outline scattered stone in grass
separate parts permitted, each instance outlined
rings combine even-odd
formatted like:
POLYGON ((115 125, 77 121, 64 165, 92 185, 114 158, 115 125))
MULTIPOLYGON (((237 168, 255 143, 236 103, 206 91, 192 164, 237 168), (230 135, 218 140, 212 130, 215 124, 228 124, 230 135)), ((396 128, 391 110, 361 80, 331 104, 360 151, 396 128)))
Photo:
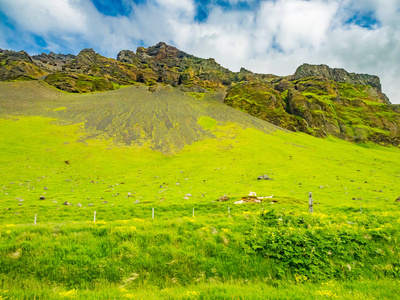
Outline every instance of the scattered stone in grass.
POLYGON ((127 195, 127 197, 132 197, 132 193, 130 192, 128 192, 127 195))
POLYGON ((67 201, 66 201, 62 204, 66 206, 71 206, 72 204, 67 201))
POLYGON ((104 201, 101 203, 105 204, 109 202, 108 201, 104 201))
POLYGON ((219 203, 220 202, 227 201, 229 200, 229 198, 226 194, 218 198, 219 203))
POLYGON ((17 204, 20 206, 22 206, 22 203, 20 202, 17 204))
POLYGON ((95 205, 93 203, 89 203, 88 206, 93 207, 95 205))
POLYGON ((212 234, 217 234, 218 232, 218 230, 216 228, 212 227, 211 226, 212 232, 212 234))
POLYGON ((192 197, 192 194, 186 194, 185 197, 192 197))
POLYGON ((117 193, 112 196, 118 196, 120 194, 118 193, 117 193))
POLYGON ((41 200, 45 200, 46 199, 45 196, 40 196, 39 199, 41 200))
POLYGON ((88 201, 90 198, 91 197, 87 197, 88 201))
POLYGON ((53 200, 52 201, 53 203, 57 203, 57 201, 53 200))
POLYGON ((139 204, 140 202, 141 201, 137 200, 133 203, 135 204, 139 204))
POLYGON ((70 164, 70 161, 66 160, 65 161, 64 160, 65 164, 70 164))
POLYGON ((18 198, 18 202, 23 202, 24 200, 22 198, 18 198))
POLYGON ((46 187, 44 187, 44 190, 48 190, 48 188, 46 187))
POLYGON ((180 183, 176 183, 176 185, 180 185, 180 183))
POLYGON ((400 202, 400 196, 394 201, 396 202, 400 202))
POLYGON ((183 197, 184 200, 189 200, 189 197, 183 197))
POLYGON ((320 189, 324 188, 324 186, 320 185, 322 186, 319 186, 320 189))
POLYGON ((80 207, 82 207, 82 205, 83 204, 79 203, 75 206, 80 207))
POLYGON ((271 179, 268 175, 264 174, 264 175, 257 176, 259 177, 256 179, 261 180, 271 180, 271 179))
POLYGON ((244 200, 240 200, 233 203, 236 204, 242 204, 246 202, 244 200))

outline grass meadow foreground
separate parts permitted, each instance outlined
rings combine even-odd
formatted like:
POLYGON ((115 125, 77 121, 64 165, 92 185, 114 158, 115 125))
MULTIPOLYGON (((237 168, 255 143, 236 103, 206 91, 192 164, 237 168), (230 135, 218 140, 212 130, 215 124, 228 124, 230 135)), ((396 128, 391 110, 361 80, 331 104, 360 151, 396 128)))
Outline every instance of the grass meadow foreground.
MULTIPOLYGON (((135 117, 142 118, 133 108, 129 113, 118 98, 135 91, 125 88, 118 92, 80 96, 58 94, 35 104, 2 100, 0 127, 0 299, 300 299, 394 299, 398 297, 400 264, 399 248, 400 210, 395 200, 400 196, 400 150, 393 147, 383 147, 372 144, 357 145, 333 138, 324 140, 280 130, 236 112, 232 113, 217 101, 199 99, 199 95, 189 95, 182 99, 194 108, 204 102, 208 105, 174 119, 171 106, 166 110, 169 114, 160 116, 156 110, 152 117, 163 119, 163 127, 142 127, 135 117), (266 198, 260 203, 233 204, 251 191, 266 198), (110 112, 106 120, 98 118, 93 107, 94 96, 100 108, 110 112), (308 213, 308 194, 311 190, 315 202, 313 215, 308 213), (163 148, 165 143, 178 146, 173 151, 163 148), (116 99, 105 103, 106 95, 117 95, 116 99), (256 180, 265 173, 274 180, 256 180), (230 199, 219 203, 218 198, 226 194, 230 199), (193 135, 187 128, 197 129, 193 135), (139 128, 134 133, 128 128, 139 128)), ((161 104, 154 102, 146 110, 161 104)))

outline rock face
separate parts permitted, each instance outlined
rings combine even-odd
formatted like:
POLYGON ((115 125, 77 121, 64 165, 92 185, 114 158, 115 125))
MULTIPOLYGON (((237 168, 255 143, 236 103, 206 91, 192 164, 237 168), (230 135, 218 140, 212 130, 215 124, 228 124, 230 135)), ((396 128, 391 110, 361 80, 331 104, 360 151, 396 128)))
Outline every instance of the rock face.
POLYGON ((36 66, 31 56, 29 56, 26 52, 22 51, 18 52, 7 50, 0 50, 0 81, 15 80, 31 80, 37 77, 45 74, 45 72, 36 66))
POLYGON ((299 66, 293 76, 295 81, 302 78, 313 77, 320 77, 343 83, 348 83, 358 85, 363 85, 370 86, 376 88, 380 91, 381 87, 380 80, 378 76, 363 74, 349 73, 343 69, 339 68, 330 68, 326 65, 316 65, 304 64, 299 66))
POLYGON ((61 71, 63 66, 68 62, 75 58, 77 56, 70 54, 65 55, 63 54, 56 54, 52 52, 48 53, 50 54, 42 53, 40 55, 36 55, 32 56, 32 59, 35 64, 40 68, 48 72, 50 72, 61 71))
POLYGON ((81 92, 104 91, 116 89, 119 85, 129 84, 133 84, 137 79, 139 73, 136 67, 126 65, 115 60, 104 57, 98 54, 92 49, 84 49, 73 59, 68 60, 62 67, 61 70, 51 74, 45 79, 46 82, 60 89, 70 92, 81 92))
POLYGON ((119 53, 117 57, 118 61, 134 65, 140 69, 140 74, 139 81, 149 84, 154 84, 157 82, 161 82, 175 86, 179 86, 183 89, 198 92, 204 92, 206 88, 223 88, 238 79, 236 74, 221 66, 212 59, 204 59, 195 57, 161 42, 154 46, 147 48, 139 47, 135 53, 128 50, 124 50, 119 53))
POLYGON ((226 104, 281 127, 293 131, 301 131, 319 137, 325 137, 331 135, 342 139, 359 143, 370 141, 381 144, 398 146, 400 142, 400 111, 399 107, 392 105, 380 89, 380 82, 377 76, 349 73, 341 69, 331 69, 325 65, 318 66, 304 65, 299 67, 294 75, 285 77, 268 77, 254 74, 250 80, 239 83, 229 89, 225 100, 226 104))

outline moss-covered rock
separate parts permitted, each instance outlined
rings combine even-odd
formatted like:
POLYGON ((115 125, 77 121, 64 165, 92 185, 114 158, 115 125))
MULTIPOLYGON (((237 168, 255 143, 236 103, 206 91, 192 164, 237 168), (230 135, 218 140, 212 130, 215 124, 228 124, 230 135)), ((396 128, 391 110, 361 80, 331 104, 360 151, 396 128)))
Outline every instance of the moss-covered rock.
POLYGON ((33 80, 40 76, 44 75, 45 71, 38 67, 27 53, 23 51, 18 52, 7 50, 0 50, 0 81, 15 80, 33 80))
POLYGON ((292 76, 286 78, 267 80, 253 79, 257 82, 244 82, 234 86, 228 92, 225 103, 250 114, 292 131, 301 131, 319 137, 324 137, 331 135, 347 140, 360 143, 370 141, 381 144, 399 145, 400 133, 400 109, 387 103, 387 99, 381 91, 376 87, 345 82, 338 82, 328 78, 315 76, 296 79, 292 76))
POLYGON ((70 73, 66 73, 56 72, 46 77, 46 82, 62 90, 73 93, 84 93, 98 91, 106 91, 115 89, 117 86, 112 83, 108 78, 91 76, 86 75, 82 74, 70 73))
POLYGON ((97 53, 92 49, 84 49, 73 59, 64 64, 61 71, 56 72, 48 76, 45 80, 48 83, 58 88, 68 92, 77 92, 82 93, 96 91, 103 91, 112 90, 121 85, 131 84, 141 79, 139 77, 140 73, 137 67, 108 58, 104 57, 97 53))

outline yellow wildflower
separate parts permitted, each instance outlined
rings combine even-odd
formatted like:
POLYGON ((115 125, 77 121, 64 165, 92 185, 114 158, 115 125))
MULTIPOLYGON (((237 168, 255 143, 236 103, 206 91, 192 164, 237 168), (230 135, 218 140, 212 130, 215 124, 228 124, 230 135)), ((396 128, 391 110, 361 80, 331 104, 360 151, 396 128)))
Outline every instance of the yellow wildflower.
POLYGON ((76 289, 72 289, 72 290, 64 292, 61 292, 59 293, 60 297, 66 298, 67 297, 75 297, 77 295, 77 291, 76 289))

